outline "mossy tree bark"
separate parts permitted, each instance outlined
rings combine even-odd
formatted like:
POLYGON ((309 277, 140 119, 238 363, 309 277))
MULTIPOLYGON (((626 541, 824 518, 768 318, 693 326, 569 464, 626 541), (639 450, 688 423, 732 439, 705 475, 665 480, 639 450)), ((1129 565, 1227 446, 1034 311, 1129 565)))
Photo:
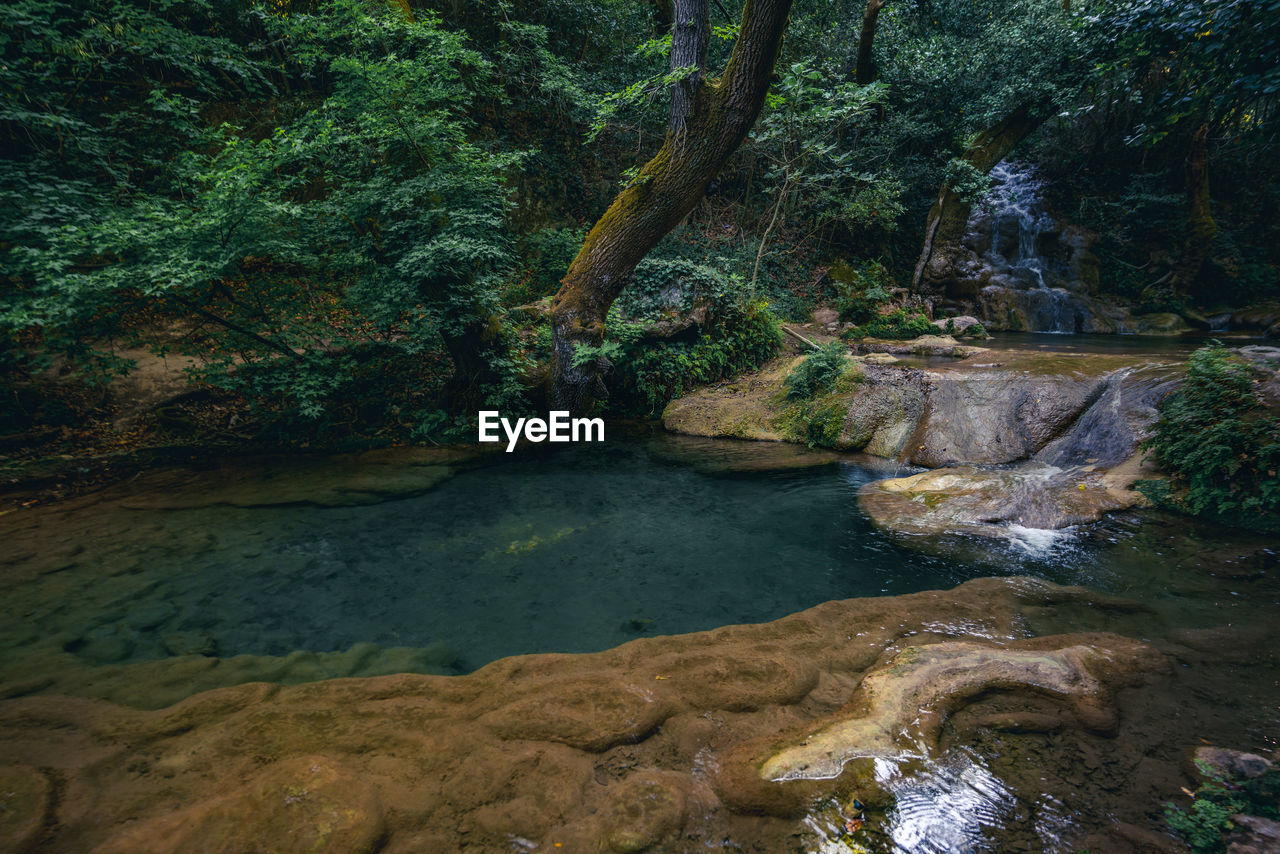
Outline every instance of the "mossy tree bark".
POLYGON ((708 0, 674 0, 673 9, 672 69, 695 68, 674 88, 670 120, 663 146, 619 195, 588 234, 552 304, 553 352, 550 397, 553 408, 584 413, 608 393, 601 378, 610 365, 601 357, 575 363, 575 352, 581 346, 598 347, 603 340, 607 310, 631 278, 635 267, 656 243, 693 210, 709 183, 751 129, 765 100, 787 21, 792 0, 745 0, 738 39, 720 79, 708 80, 703 72, 709 31, 708 0))
MULTIPOLYGON (((953 269, 972 204, 963 199, 948 183, 944 183, 928 215, 922 251, 914 272, 912 284, 913 292, 929 294, 942 292, 948 280, 954 276, 953 269)), ((1041 124, 1045 116, 1045 104, 1029 102, 1020 106, 998 123, 982 132, 959 159, 981 172, 987 173, 1011 152, 1013 148, 1041 124)))
POLYGON ((881 10, 886 4, 886 0, 869 0, 865 10, 858 48, 857 61, 855 73, 855 82, 862 86, 874 82, 877 76, 872 54, 872 48, 877 29, 878 15, 881 10))

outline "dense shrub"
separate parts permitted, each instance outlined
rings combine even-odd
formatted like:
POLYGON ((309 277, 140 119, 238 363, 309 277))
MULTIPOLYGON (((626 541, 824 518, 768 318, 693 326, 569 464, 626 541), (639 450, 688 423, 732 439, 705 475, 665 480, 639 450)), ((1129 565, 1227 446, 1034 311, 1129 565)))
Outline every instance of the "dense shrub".
POLYGON ((855 267, 838 262, 831 267, 829 273, 836 284, 836 298, 833 306, 839 313, 841 320, 857 323, 863 323, 875 317, 881 305, 891 298, 891 290, 895 284, 889 271, 880 262, 872 261, 860 267, 855 267))
POLYGON ((759 366, 777 353, 782 336, 780 323, 766 302, 750 299, 740 276, 728 276, 713 267, 678 258, 645 259, 637 268, 635 278, 609 312, 605 342, 599 347, 578 347, 574 359, 585 360, 603 356, 613 364, 608 409, 620 413, 649 414, 659 411, 671 400, 693 389, 696 385, 710 383, 759 366), (657 339, 646 337, 645 330, 655 321, 670 320, 698 308, 705 310, 705 322, 673 338, 657 339))
POLYGON ((853 340, 871 337, 885 339, 906 340, 930 334, 936 334, 938 330, 923 314, 905 309, 898 309, 889 314, 876 316, 864 324, 845 331, 842 335, 847 339, 853 340))
POLYGON ((1216 343, 1196 351, 1190 358, 1184 383, 1163 401, 1153 434, 1145 443, 1150 455, 1173 475, 1173 489, 1148 482, 1138 487, 1157 503, 1170 504, 1195 513, 1280 515, 1280 416, 1264 407, 1254 389, 1254 368, 1250 363, 1216 343))

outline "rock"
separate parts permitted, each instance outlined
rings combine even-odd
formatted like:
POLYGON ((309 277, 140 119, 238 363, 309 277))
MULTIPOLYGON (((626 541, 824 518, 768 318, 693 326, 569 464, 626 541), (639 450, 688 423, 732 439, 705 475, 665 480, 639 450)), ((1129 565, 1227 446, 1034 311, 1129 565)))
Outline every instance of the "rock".
POLYGON ((365 505, 423 493, 453 475, 453 465, 463 463, 484 453, 478 448, 399 448, 309 459, 287 459, 229 463, 212 472, 185 473, 182 492, 167 493, 163 482, 181 475, 160 471, 143 482, 155 488, 124 499, 123 506, 134 509, 183 509, 224 504, 241 507, 257 507, 303 504, 330 507, 365 505), (201 489, 192 488, 192 480, 203 482, 201 489))
POLYGON ((52 788, 46 776, 32 767, 11 766, 0 768, 0 850, 20 854, 34 850, 44 833, 45 822, 51 805, 52 788))
POLYGON ((1280 850, 1280 822, 1256 816, 1244 815, 1232 815, 1230 819, 1235 828, 1225 837, 1226 854, 1277 854, 1280 850))
MULTIPOLYGON (((1044 454, 1046 463, 1064 468, 1080 465, 1114 467, 1129 458, 1145 424, 1154 416, 1154 402, 1180 375, 1175 366, 1144 361, 1135 366, 1128 357, 1062 355, 1001 351, 1001 363, 972 359, 922 370, 905 365, 882 365, 865 356, 854 358, 848 382, 802 407, 785 398, 784 379, 802 357, 785 357, 731 383, 702 389, 671 402, 662 415, 666 429, 691 435, 811 442, 843 450, 859 450, 932 468, 960 464, 1004 464, 1044 454)), ((888 343, 907 349, 915 342, 871 342, 870 347, 888 343)), ((956 348, 954 339, 917 339, 948 342, 956 348)))
POLYGON ((1046 649, 995 648, 966 642, 947 642, 905 649, 861 680, 857 697, 830 721, 785 738, 784 745, 759 765, 759 777, 769 781, 838 778, 851 760, 893 757, 915 743, 936 751, 939 732, 950 711, 970 699, 998 687, 1002 692, 1021 689, 1052 696, 1072 709, 1087 728, 1106 731, 1115 725, 1104 686, 1094 671, 1140 673, 1145 666, 1162 667, 1157 652, 1139 642, 1113 635, 1105 641, 1046 649))
POLYGON ((610 850, 621 853, 646 851, 668 840, 678 832, 684 823, 688 782, 682 775, 649 771, 639 773, 627 779, 613 796, 613 803, 606 821, 605 842, 610 850))
POLYGON ((1230 319, 1230 325, 1232 329, 1250 330, 1268 330, 1272 327, 1280 324, 1280 302, 1270 302, 1247 307, 1234 312, 1230 319))
POLYGON ((1170 312, 1140 315, 1136 319, 1138 334, 1165 335, 1178 335, 1191 330, 1181 315, 1170 312))
POLYGON ((811 321, 818 326, 823 327, 839 322, 839 312, 832 308, 820 307, 815 309, 811 314, 811 321))
POLYGON ((180 851, 195 854, 259 850, 345 854, 364 854, 375 851, 384 832, 384 821, 377 795, 371 784, 333 760, 322 756, 303 756, 280 762, 233 794, 198 802, 124 831, 107 844, 95 849, 95 854, 143 854, 180 851))
POLYGON ((867 364, 882 365, 899 363, 899 359, 889 353, 879 352, 872 352, 857 358, 867 364))
POLYGON ((970 315, 962 315, 954 317, 935 319, 932 323, 944 334, 964 336, 969 329, 976 325, 981 327, 981 321, 970 315))
POLYGON ((986 348, 959 344, 956 339, 948 335, 925 335, 917 338, 903 341, 868 338, 855 342, 851 345, 856 353, 885 353, 901 355, 936 356, 961 359, 987 352, 986 348))
POLYGON ((1138 494, 1115 489, 1100 472, 1069 472, 1045 465, 1029 465, 1018 468, 986 471, 971 467, 943 468, 908 477, 877 481, 864 485, 859 492, 859 505, 878 527, 895 533, 936 536, 960 533, 1022 538, 1020 528, 1051 530, 1096 520, 1106 513, 1130 506, 1140 500, 1138 494))
POLYGON ((170 602, 163 600, 151 600, 130 607, 125 617, 125 622, 129 627, 139 631, 144 631, 152 629, 171 619, 177 615, 177 608, 170 602))
POLYGON ((90 662, 96 664, 106 664, 126 659, 133 651, 136 642, 132 633, 118 626, 108 624, 95 627, 88 632, 68 649, 90 662))
POLYGON ((1273 339, 1280 339, 1280 321, 1278 321, 1266 329, 1264 333, 1265 337, 1273 339))
POLYGON ((197 655, 206 656, 216 656, 218 652, 218 647, 215 639, 203 632, 189 631, 183 631, 164 635, 163 644, 168 653, 175 656, 197 655))
POLYGON ((1207 769, 1209 776, 1229 780, 1237 780, 1252 779, 1264 775, 1274 767, 1271 760, 1256 754, 1210 746, 1199 746, 1192 752, 1192 763, 1197 775, 1203 775, 1202 766, 1207 769))
POLYGON ((976 300, 984 324, 988 329, 1012 331, 1111 334, 1117 331, 1117 326, 1100 305, 1084 295, 1061 288, 1041 287, 1026 287, 1019 283, 1002 283, 993 278, 993 283, 982 288, 976 300))
MULTIPOLYGON (((730 626, 694 634, 640 638, 610 651, 577 655, 551 654, 507 657, 461 677, 406 674, 283 685, 258 682, 210 690, 153 712, 64 694, 9 696, 0 701, 0 766, 25 770, 0 772, 0 797, 14 791, 0 816, 0 850, 16 850, 9 840, 33 839, 39 850, 142 854, 177 851, 510 851, 683 850, 685 841, 732 838, 757 851, 793 850, 798 825, 738 809, 753 798, 773 812, 806 808, 812 797, 847 797, 846 780, 807 780, 800 788, 763 779, 754 762, 802 745, 803 737, 857 720, 874 687, 886 700, 884 720, 901 716, 915 693, 933 709, 948 709, 967 702, 964 691, 998 684, 1007 709, 1044 710, 1046 692, 1062 706, 1062 735, 1091 741, 1115 719, 1110 688, 1160 665, 1140 644, 1105 634, 1024 639, 1028 619, 1052 606, 1092 615, 1104 604, 1098 594, 1028 578, 982 578, 950 590, 829 602, 771 623, 730 626), (57 770, 56 800, 33 767, 39 762, 57 770)), ((195 656, 154 661, 133 673, 132 699, 164 684, 240 664, 195 656)), ((1121 738, 1097 743, 1095 750, 1144 751, 1145 745, 1121 738)), ((920 721, 920 733, 933 734, 940 719, 920 721)), ((352 648, 353 661, 377 650, 352 648)), ((893 746, 891 733, 875 743, 893 746)))
POLYGON ((731 384, 704 388, 670 402, 662 414, 664 427, 670 431, 695 436, 739 438, 781 442, 785 437, 785 430, 777 422, 781 407, 776 399, 782 394, 785 377, 804 357, 777 358, 754 373, 740 376, 731 384))
POLYGON ((708 307, 704 304, 699 304, 686 312, 671 312, 669 316, 648 324, 642 331, 642 337, 661 340, 674 338, 696 327, 702 327, 706 323, 708 315, 708 307))

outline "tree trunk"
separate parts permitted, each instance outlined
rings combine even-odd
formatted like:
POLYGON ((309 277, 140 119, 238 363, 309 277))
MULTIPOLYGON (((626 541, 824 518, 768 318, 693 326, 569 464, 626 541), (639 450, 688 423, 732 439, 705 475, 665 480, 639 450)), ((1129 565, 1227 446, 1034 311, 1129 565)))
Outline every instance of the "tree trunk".
MULTIPOLYGON (((601 377, 610 366, 603 357, 574 360, 579 347, 599 347, 604 339, 606 311, 631 279, 635 266, 657 242, 690 213, 719 169, 749 132, 763 104, 787 22, 791 0, 746 0, 738 39, 721 78, 709 84, 700 71, 675 86, 670 123, 662 148, 643 168, 635 180, 623 190, 588 234, 552 304, 553 353, 550 396, 552 407, 582 414, 607 393, 601 377)), ((673 68, 703 65, 708 29, 707 0, 675 0, 672 57, 673 68)))
MULTIPOLYGON (((941 292, 953 274, 953 268, 972 205, 961 197, 945 182, 928 214, 922 251, 913 275, 912 292, 941 292)), ((1025 103, 997 124, 981 133, 959 160, 986 174, 1011 152, 1013 148, 1043 122, 1045 105, 1040 103, 1025 103)))
POLYGON ((872 56, 872 48, 877 28, 877 22, 879 11, 886 5, 886 0, 869 0, 865 11, 859 43, 855 76, 855 82, 862 86, 874 81, 877 75, 872 56))

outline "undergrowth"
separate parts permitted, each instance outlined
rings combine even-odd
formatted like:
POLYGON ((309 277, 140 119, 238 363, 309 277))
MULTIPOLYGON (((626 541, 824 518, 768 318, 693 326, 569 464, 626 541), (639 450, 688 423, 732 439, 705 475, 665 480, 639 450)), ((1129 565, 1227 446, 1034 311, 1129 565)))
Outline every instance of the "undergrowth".
POLYGON ((1160 463, 1172 476, 1172 482, 1142 481, 1136 487, 1155 504, 1195 514, 1248 520, 1255 527, 1273 528, 1280 517, 1280 416, 1263 405, 1254 388, 1255 370, 1249 362, 1215 342, 1190 356, 1185 382, 1162 402, 1152 435, 1144 444, 1149 457, 1160 463))

